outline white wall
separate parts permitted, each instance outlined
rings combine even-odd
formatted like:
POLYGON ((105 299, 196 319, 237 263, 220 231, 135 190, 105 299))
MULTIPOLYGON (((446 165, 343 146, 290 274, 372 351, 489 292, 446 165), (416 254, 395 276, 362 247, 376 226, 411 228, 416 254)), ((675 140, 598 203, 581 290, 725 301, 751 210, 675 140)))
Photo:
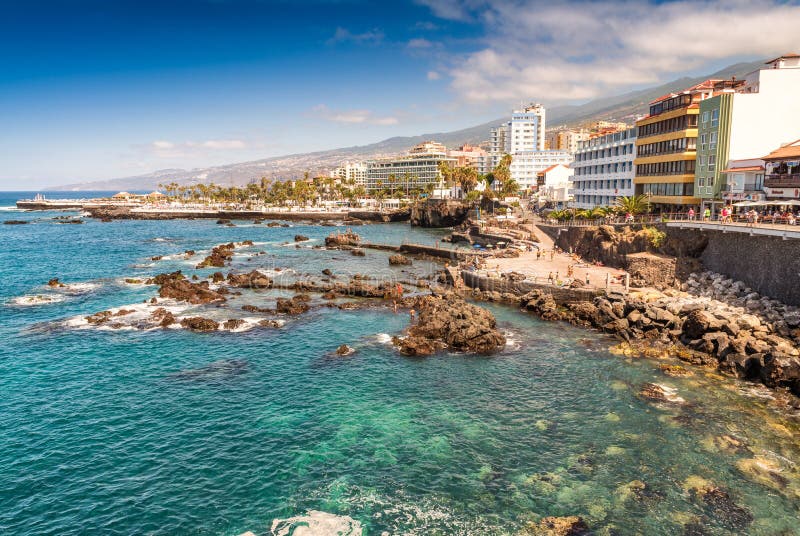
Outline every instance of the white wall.
POLYGON ((759 93, 737 93, 733 95, 733 117, 731 129, 729 160, 736 160, 762 157, 786 143, 800 139, 800 69, 771 69, 759 71, 759 93))

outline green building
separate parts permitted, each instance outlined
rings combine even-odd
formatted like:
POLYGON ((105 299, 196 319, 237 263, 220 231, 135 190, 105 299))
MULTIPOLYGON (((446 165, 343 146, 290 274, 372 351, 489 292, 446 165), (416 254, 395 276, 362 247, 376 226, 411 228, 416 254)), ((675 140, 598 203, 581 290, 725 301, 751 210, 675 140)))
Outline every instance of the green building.
POLYGON ((696 152, 695 179, 695 195, 701 199, 701 211, 707 207, 716 213, 723 205, 722 193, 725 189, 725 176, 721 171, 726 167, 729 158, 733 101, 734 93, 722 93, 699 102, 698 132, 696 152))

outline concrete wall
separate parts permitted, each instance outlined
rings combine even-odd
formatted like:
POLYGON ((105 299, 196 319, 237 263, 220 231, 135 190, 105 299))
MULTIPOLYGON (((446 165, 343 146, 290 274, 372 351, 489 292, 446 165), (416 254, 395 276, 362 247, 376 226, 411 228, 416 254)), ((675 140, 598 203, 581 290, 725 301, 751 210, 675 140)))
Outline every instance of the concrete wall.
POLYGON ((584 301, 591 301, 597 296, 606 294, 601 290, 574 289, 545 284, 533 283, 529 281, 516 282, 501 278, 495 278, 464 270, 461 275, 466 287, 477 288, 483 291, 508 292, 521 296, 535 289, 543 290, 552 295, 557 304, 584 301))
MULTIPOLYGON (((708 244, 700 256, 703 265, 708 269, 742 281, 758 292, 791 305, 800 305, 800 240, 768 236, 752 236, 742 233, 725 233, 718 231, 700 231, 683 229, 683 233, 702 233, 708 236, 708 244)), ((669 228, 668 234, 674 230, 669 228)))

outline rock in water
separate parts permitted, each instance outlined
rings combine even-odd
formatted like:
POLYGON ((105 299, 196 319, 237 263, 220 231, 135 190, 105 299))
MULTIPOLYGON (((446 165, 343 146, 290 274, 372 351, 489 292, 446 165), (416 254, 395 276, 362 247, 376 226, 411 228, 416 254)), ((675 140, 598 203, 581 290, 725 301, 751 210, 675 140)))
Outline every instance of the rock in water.
POLYGON ((219 327, 219 323, 211 319, 200 317, 188 317, 181 320, 180 325, 193 331, 204 332, 216 331, 219 327))
POLYGON ((411 259, 399 254, 395 255, 389 256, 389 265, 411 265, 412 263, 411 259))
POLYGON ((330 247, 332 248, 344 246, 358 246, 360 242, 360 236, 349 229, 343 233, 333 233, 326 237, 325 242, 326 247, 330 247))
POLYGON ((251 288, 255 289, 264 288, 270 288, 272 285, 272 280, 257 270, 254 270, 249 273, 243 274, 238 274, 228 273, 227 280, 231 286, 242 288, 251 288))
POLYGON ((186 279, 180 271, 167 274, 160 274, 155 277, 148 280, 147 284, 156 284, 160 285, 159 296, 163 298, 172 298, 177 300, 186 301, 193 304, 202 304, 217 301, 225 301, 226 299, 220 292, 214 291, 209 288, 209 282, 205 281, 198 283, 192 283, 186 279))
POLYGON ((320 536, 324 535, 349 536, 362 536, 363 530, 360 522, 347 516, 339 516, 325 512, 310 510, 306 515, 283 519, 274 519, 270 530, 271 536, 320 536))
POLYGON ((443 343, 452 350, 486 354, 491 354, 503 348, 506 342, 505 336, 496 329, 496 320, 488 310, 466 302, 456 295, 449 295, 445 297, 429 296, 418 299, 415 307, 419 314, 418 322, 409 329, 409 336, 399 344, 401 352, 407 355, 429 355, 431 347, 436 348, 443 343))
POLYGON ((227 261, 229 261, 233 256, 235 247, 235 243, 229 243, 213 247, 211 252, 212 253, 196 266, 197 268, 214 267, 224 267, 227 261))
POLYGON ((544 517, 538 524, 532 522, 519 533, 524 536, 580 536, 589 534, 589 528, 582 518, 577 516, 557 517, 544 517))
POLYGON ((344 344, 340 346, 339 346, 336 351, 335 353, 340 356, 347 356, 352 354, 355 353, 355 349, 352 348, 345 344, 344 344))
POLYGON ((309 237, 299 234, 298 234, 294 236, 294 241, 297 242, 301 242, 308 241, 309 239, 309 237))

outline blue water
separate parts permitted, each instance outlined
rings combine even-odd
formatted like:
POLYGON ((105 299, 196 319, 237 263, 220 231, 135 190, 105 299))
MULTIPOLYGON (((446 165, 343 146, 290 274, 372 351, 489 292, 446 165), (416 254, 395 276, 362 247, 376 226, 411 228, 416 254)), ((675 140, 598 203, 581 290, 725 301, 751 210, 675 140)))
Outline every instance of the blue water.
MULTIPOLYGON (((239 534, 247 530, 269 535, 272 521, 319 511, 359 521, 365 534, 509 534, 546 515, 582 515, 597 534, 681 534, 686 526, 701 525, 706 534, 799 534, 798 424, 775 408, 766 391, 697 369, 694 377, 672 378, 661 374, 658 361, 624 358, 606 351, 615 342, 595 333, 555 323, 545 323, 511 308, 491 306, 511 343, 492 358, 446 354, 424 359, 404 359, 384 341, 407 326, 407 317, 377 304, 355 312, 321 307, 287 321, 283 328, 200 334, 183 330, 95 329, 79 322, 82 316, 114 307, 144 307, 157 288, 123 281, 177 269, 204 276, 214 270, 193 270, 203 253, 188 261, 179 254, 188 248, 204 252, 222 242, 253 240, 256 246, 237 250, 233 270, 268 269, 303 277, 329 267, 337 274, 360 273, 405 281, 428 275, 436 265, 416 260, 408 273, 388 268, 387 253, 370 250, 362 260, 343 252, 314 249, 335 228, 303 225, 277 229, 245 222, 229 228, 207 221, 93 221, 72 225, 58 223, 59 213, 1 211, 0 219, 30 219, 31 225, 0 225, 0 476, 0 534, 239 534), (744 523, 686 490, 700 479, 724 489, 754 519, 744 523), (635 396, 644 381, 674 386, 688 404, 660 408, 635 396), (786 482, 776 487, 741 469, 742 463, 757 457, 775 465, 786 482), (714 441, 727 434, 747 444, 747 449, 731 453, 714 441), (628 485, 635 480, 647 484, 647 497, 633 498, 628 485), (44 284, 54 276, 77 287, 51 291, 44 284), (330 355, 342 343, 358 350, 347 359, 330 355), (42 296, 61 300, 39 305, 21 305, 42 296), (295 233, 313 239, 295 249, 295 233)), ((393 225, 357 227, 363 238, 377 242, 436 242, 443 233, 393 225)), ((202 306, 188 310, 221 319, 241 316, 240 303, 272 306, 279 291, 244 291, 224 308, 202 306)), ((19 194, 0 194, 0 206, 11 206, 19 194)))

